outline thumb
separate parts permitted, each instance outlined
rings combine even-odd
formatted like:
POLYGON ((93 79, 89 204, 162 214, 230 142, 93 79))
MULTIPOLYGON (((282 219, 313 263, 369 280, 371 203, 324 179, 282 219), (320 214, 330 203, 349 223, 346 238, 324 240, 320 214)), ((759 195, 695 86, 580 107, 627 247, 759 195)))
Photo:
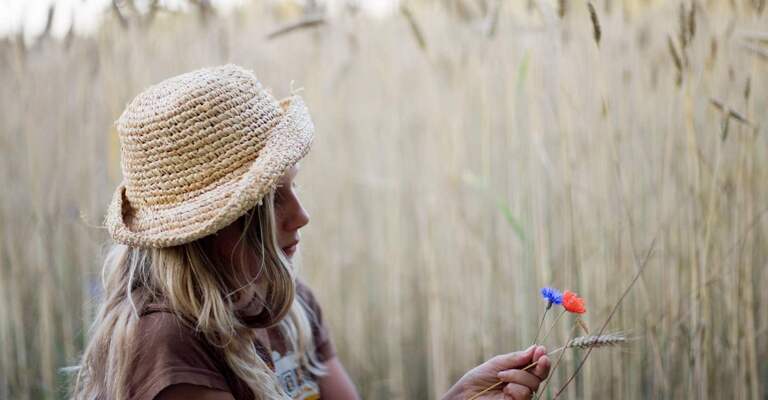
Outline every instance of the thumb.
POLYGON ((526 366, 531 363, 533 357, 534 349, 537 347, 534 345, 523 351, 514 352, 498 356, 498 367, 502 369, 512 369, 521 368, 526 366))

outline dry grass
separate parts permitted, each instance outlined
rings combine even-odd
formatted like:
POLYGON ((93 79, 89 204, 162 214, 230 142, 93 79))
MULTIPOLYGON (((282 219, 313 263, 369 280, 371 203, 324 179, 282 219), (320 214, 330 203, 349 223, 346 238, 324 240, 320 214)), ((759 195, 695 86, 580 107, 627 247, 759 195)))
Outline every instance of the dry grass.
MULTIPOLYGON (((742 32, 763 33, 768 21, 745 6, 737 12, 702 2, 682 13, 676 2, 639 14, 594 2, 602 30, 598 48, 586 3, 570 6, 560 20, 555 9, 533 10, 527 18, 502 7, 492 38, 433 9, 409 8, 412 21, 401 16, 377 23, 348 17, 267 40, 266 35, 278 26, 255 10, 223 20, 157 19, 149 29, 109 27, 92 40, 73 39, 68 47, 46 42, 25 53, 10 43, 0 43, 0 332, 0 399, 59 398, 64 379, 55 369, 75 361, 97 296, 100 247, 107 236, 99 226, 112 190, 120 176, 116 136, 111 126, 130 97, 153 82, 196 67, 230 61, 249 66, 279 95, 287 95, 291 79, 302 87, 318 128, 317 141, 299 176, 304 201, 313 218, 303 237, 303 272, 322 302, 341 356, 365 398, 435 398, 469 368, 493 355, 526 347, 533 339, 543 306, 536 293, 544 283, 576 290, 588 301, 590 325, 603 321, 653 237, 657 247, 645 273, 608 327, 638 336, 630 351, 597 353, 563 396, 567 398, 640 398, 757 399, 768 397, 768 270, 768 117, 768 62, 759 55, 763 42, 742 38, 742 32), (426 50, 414 40, 413 21, 417 21, 426 50), (680 35, 681 13, 690 27, 680 35)), ((566 359, 551 383, 557 389, 576 366, 566 359)), ((568 340, 568 322, 545 343, 553 347, 568 340)))

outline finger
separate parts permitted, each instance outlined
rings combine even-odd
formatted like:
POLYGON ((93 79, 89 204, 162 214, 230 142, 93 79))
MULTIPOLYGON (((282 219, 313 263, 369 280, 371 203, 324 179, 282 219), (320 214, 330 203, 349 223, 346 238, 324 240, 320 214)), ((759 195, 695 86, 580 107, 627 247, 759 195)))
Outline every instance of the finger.
POLYGON ((527 400, 531 399, 533 392, 528 387, 521 385, 513 383, 508 383, 505 387, 503 391, 505 394, 511 397, 516 400, 527 400))
POLYGON ((534 351, 532 358, 533 363, 534 362, 538 361, 539 358, 547 354, 547 350, 546 347, 542 346, 537 346, 534 351))
POLYGON ((518 352, 514 352, 502 355, 497 356, 495 361, 499 370, 511 369, 516 368, 520 368, 530 364, 535 346, 532 346, 527 349, 523 351, 518 352))
POLYGON ((536 376, 542 380, 546 379, 549 374, 551 366, 551 362, 548 356, 544 355, 539 358, 536 365, 531 372, 536 376))
POLYGON ((527 387, 533 391, 537 391, 542 379, 532 373, 526 371, 518 370, 507 370, 499 373, 497 377, 504 382, 519 384, 527 387))

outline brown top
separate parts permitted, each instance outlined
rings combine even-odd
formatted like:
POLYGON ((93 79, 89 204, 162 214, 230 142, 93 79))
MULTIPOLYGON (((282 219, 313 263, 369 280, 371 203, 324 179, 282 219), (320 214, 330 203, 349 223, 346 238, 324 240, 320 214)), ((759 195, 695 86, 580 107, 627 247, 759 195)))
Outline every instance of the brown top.
MULTIPOLYGON (((136 345, 132 367, 133 374, 129 379, 128 400, 151 400, 165 388, 175 384, 187 383, 230 392, 235 399, 253 400, 253 396, 245 382, 238 378, 226 364, 223 354, 213 346, 205 341, 203 336, 185 325, 171 312, 149 307, 143 312, 138 324, 136 345)), ((286 352, 286 342, 277 327, 258 330, 256 346, 260 356, 275 372, 282 386, 293 399, 319 399, 319 388, 315 377, 299 366, 298 357, 292 352, 286 352)), ((297 283, 297 293, 315 314, 315 318, 310 318, 318 359, 323 362, 335 357, 335 348, 323 321, 320 307, 309 288, 301 283, 297 283)))

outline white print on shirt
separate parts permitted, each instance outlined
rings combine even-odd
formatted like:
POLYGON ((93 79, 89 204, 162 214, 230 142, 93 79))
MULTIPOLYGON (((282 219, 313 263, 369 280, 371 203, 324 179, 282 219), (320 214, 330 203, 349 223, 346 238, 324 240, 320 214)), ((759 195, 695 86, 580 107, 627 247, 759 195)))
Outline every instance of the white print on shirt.
POLYGON ((284 390, 295 400, 316 400, 320 399, 319 385, 312 379, 310 374, 301 370, 298 358, 294 352, 290 352, 283 356, 278 351, 272 351, 272 357, 275 368, 275 372, 284 390))

